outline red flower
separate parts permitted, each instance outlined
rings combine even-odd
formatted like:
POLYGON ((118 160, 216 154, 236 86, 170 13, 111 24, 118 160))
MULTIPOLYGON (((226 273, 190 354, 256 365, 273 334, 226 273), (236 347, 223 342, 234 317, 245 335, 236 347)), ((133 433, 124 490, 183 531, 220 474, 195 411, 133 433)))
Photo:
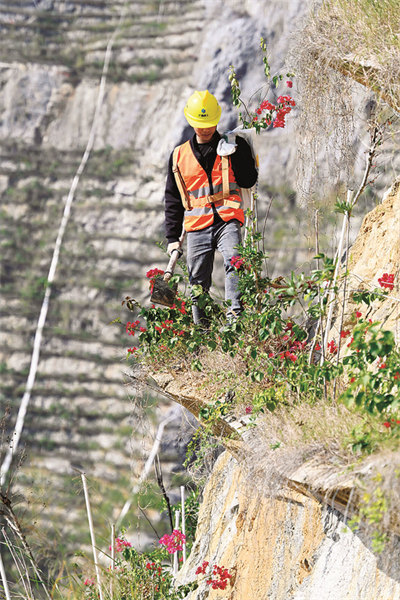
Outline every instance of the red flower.
POLYGON ((338 349, 336 345, 335 340, 331 340, 328 344, 327 347, 328 348, 330 353, 332 354, 336 354, 338 350, 338 349))
POLYGON ((383 369, 386 368, 386 363, 383 363, 379 365, 379 369, 383 369))
POLYGON ((288 80, 287 82, 286 80, 286 84, 288 88, 292 88, 293 84, 293 82, 288 80))
POLYGON ((395 275, 393 274, 384 273, 381 278, 377 279, 379 284, 382 288, 387 288, 391 291, 394 287, 394 279, 395 275))
POLYGON ((196 575, 201 574, 205 574, 205 572, 209 564, 209 562, 205 561, 204 560, 201 566, 197 568, 196 573, 196 575))
POLYGON ((244 259, 239 256, 233 256, 230 261, 230 264, 235 267, 233 268, 240 269, 243 265, 245 261, 244 260, 244 259))
POLYGON ((260 104, 260 108, 263 110, 267 110, 272 111, 276 109, 275 105, 271 104, 270 102, 265 100, 260 104))
POLYGON ((284 118, 279 118, 277 117, 274 122, 273 124, 273 128, 283 128, 285 127, 285 123, 284 118))
POLYGON ((159 275, 164 275, 164 271, 157 268, 155 268, 150 270, 146 273, 146 277, 150 279, 151 279, 159 275))
POLYGON ((135 328, 139 325, 140 321, 138 319, 137 321, 131 322, 127 322, 126 327, 126 331, 128 334, 129 335, 134 335, 135 333, 135 328))
POLYGON ((289 359, 290 361, 295 362, 297 360, 297 356, 291 352, 290 351, 286 351, 285 353, 285 357, 289 359))
POLYGON ((384 427, 389 428, 391 427, 391 423, 389 422, 384 422, 383 425, 384 427))
POLYGON ((348 330, 342 330, 340 334, 341 339, 342 338, 346 338, 350 333, 350 331, 348 330))
POLYGON ((350 382, 350 383, 354 383, 355 379, 355 377, 351 377, 350 382))
POLYGON ((356 311, 355 315, 357 319, 361 318, 362 317, 362 313, 358 311, 356 311))
POLYGON ((247 414, 251 414, 253 409, 251 406, 247 406, 245 409, 245 413, 247 414))

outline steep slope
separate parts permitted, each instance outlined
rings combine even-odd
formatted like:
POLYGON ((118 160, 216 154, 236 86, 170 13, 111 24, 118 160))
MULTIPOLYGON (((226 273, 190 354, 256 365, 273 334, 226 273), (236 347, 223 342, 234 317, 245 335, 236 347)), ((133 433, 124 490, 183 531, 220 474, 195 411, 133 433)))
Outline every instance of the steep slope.
MULTIPOLYGON (((273 72, 283 66, 289 37, 307 7, 301 0, 280 2, 182 0, 130 2, 97 0, 56 2, 19 0, 0 2, 0 180, 2 232, 1 407, 10 409, 8 432, 13 425, 24 388, 38 313, 65 199, 88 138, 95 109, 106 47, 112 34, 116 31, 103 107, 94 150, 77 191, 60 258, 45 331, 38 376, 22 440, 28 456, 17 477, 22 489, 32 489, 32 499, 25 516, 46 520, 50 513, 40 509, 44 495, 59 517, 68 505, 78 522, 86 528, 82 497, 77 497, 74 466, 83 466, 101 489, 95 500, 106 519, 114 518, 131 485, 131 460, 137 473, 151 442, 150 425, 142 420, 128 388, 124 386, 125 349, 133 344, 122 326, 109 324, 117 317, 126 322, 131 316, 120 304, 126 294, 148 302, 148 286, 144 273, 151 267, 164 265, 165 256, 154 243, 163 239, 162 200, 166 163, 171 147, 189 134, 181 109, 192 89, 209 87, 218 96, 224 109, 221 130, 237 125, 231 105, 227 68, 234 63, 245 94, 258 88, 263 80, 258 41, 262 34, 270 45, 273 72)), ((261 137, 260 216, 264 215, 273 199, 266 239, 273 266, 282 270, 311 256, 303 209, 296 205, 295 182, 296 149, 291 126, 285 131, 268 131, 261 137)), ((157 420, 169 407, 158 398, 157 420)), ((170 469, 174 463, 170 454, 164 458, 170 469)), ((79 526, 71 524, 80 540, 79 526)), ((181 428, 178 417, 175 438, 181 428)))

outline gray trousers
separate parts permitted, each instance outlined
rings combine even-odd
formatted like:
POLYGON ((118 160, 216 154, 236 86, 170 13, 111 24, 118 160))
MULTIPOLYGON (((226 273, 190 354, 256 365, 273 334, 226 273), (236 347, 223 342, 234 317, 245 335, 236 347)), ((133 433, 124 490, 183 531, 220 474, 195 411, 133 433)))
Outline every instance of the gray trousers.
MULTIPOLYGON (((242 308, 238 286, 238 274, 235 268, 230 263, 232 257, 239 253, 235 247, 241 243, 241 225, 236 219, 226 222, 218 218, 213 224, 202 230, 187 233, 187 263, 189 275, 189 281, 191 285, 201 285, 204 292, 208 292, 211 286, 215 251, 218 250, 223 256, 225 272, 225 299, 232 302, 229 311, 240 315, 242 308)), ((193 319, 196 324, 205 324, 207 320, 203 310, 193 303, 193 319)))

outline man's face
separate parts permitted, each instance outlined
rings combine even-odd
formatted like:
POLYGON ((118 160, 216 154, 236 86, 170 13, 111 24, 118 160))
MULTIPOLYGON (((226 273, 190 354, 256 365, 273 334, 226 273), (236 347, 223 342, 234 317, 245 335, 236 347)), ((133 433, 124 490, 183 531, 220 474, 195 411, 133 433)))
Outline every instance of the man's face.
POLYGON ((213 135, 216 130, 216 126, 212 126, 214 127, 204 128, 194 128, 196 135, 198 143, 206 143, 210 141, 213 136, 213 135))

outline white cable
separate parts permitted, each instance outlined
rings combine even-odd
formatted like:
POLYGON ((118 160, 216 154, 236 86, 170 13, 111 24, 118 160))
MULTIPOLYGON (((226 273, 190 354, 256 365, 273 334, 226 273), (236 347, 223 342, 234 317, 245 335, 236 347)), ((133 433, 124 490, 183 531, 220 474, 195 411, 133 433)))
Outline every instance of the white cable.
POLYGON ((80 177, 83 172, 89 158, 94 142, 105 92, 106 81, 113 43, 124 18, 127 1, 126 0, 121 12, 119 22, 107 45, 95 112, 86 148, 80 164, 73 180, 66 202, 56 241, 52 259, 47 279, 47 283, 44 297, 36 329, 30 366, 26 387, 19 410, 13 434, 2 465, 0 471, 0 486, 4 485, 13 457, 17 451, 24 424, 25 418, 37 372, 44 326, 46 321, 51 293, 51 287, 54 280, 63 238, 68 222, 75 193, 80 177))
POLYGON ((0 573, 6 600, 11 600, 11 597, 8 585, 7 578, 2 558, 0 552, 0 573))
POLYGON ((130 496, 125 503, 116 521, 116 529, 118 530, 124 518, 128 512, 132 504, 134 496, 140 488, 142 483, 146 480, 154 460, 158 452, 162 439, 165 426, 170 422, 176 419, 176 415, 174 414, 161 421, 158 427, 153 445, 140 477, 137 484, 132 488, 130 496))

